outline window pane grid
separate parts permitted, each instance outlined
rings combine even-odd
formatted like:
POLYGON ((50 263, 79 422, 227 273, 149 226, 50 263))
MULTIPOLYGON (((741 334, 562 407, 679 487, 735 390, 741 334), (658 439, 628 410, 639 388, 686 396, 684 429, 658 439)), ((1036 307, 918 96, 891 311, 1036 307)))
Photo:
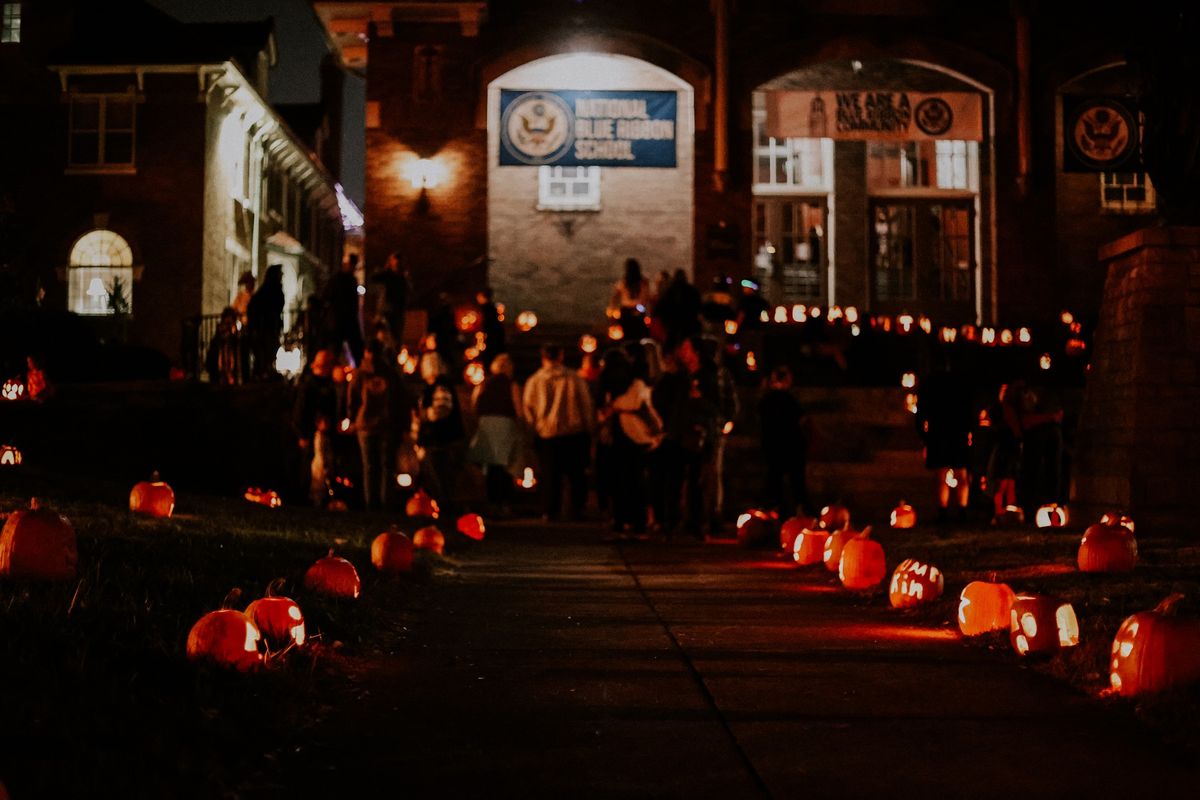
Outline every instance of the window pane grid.
POLYGON ((21 9, 19 3, 4 3, 0 20, 0 43, 19 43, 21 39, 21 9))
POLYGON ((594 210, 600 208, 600 167, 577 167, 543 166, 539 168, 539 195, 538 208, 545 210, 594 210))
POLYGON ((1144 213, 1153 211, 1156 206, 1155 194, 1151 181, 1145 173, 1137 172, 1101 172, 1100 180, 1101 208, 1106 211, 1124 213, 1144 213))
POLYGON ((135 160, 135 104, 132 92, 120 95, 74 95, 70 98, 69 121, 69 143, 68 164, 79 167, 132 166, 135 160))
POLYGON ((120 305, 125 313, 132 312, 132 253, 129 244, 119 235, 112 231, 100 229, 87 233, 76 242, 70 254, 68 273, 68 307, 75 313, 87 315, 107 315, 115 313, 114 305, 120 305), (120 301, 115 303, 114 293, 119 289, 120 301))

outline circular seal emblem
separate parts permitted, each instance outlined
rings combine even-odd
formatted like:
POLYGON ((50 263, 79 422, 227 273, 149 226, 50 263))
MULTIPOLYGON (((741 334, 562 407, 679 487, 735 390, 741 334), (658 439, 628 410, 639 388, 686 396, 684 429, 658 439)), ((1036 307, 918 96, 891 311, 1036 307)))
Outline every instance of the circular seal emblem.
POLYGON ((1103 100, 1098 100, 1085 103, 1076 108, 1069 123, 1067 141, 1074 156, 1087 167, 1103 170, 1118 166, 1130 156, 1136 145, 1136 121, 1129 110, 1118 104, 1103 100))
POLYGON ((573 144, 574 136, 573 114, 568 104, 560 96, 546 92, 527 92, 517 97, 508 105, 501 119, 502 144, 513 157, 525 164, 540 165, 551 163, 563 156, 573 144))
POLYGON ((914 115, 917 126, 924 134, 935 137, 943 135, 952 127, 954 119, 953 111, 948 103, 940 97, 930 97, 921 101, 916 107, 914 115))

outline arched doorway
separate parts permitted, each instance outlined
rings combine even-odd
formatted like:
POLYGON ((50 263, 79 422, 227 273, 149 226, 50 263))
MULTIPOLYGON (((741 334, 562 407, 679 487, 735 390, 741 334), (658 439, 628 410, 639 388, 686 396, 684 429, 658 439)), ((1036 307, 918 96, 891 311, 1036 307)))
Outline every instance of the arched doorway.
POLYGON ((755 275, 778 303, 806 302, 851 305, 883 313, 918 310, 949 321, 980 320, 989 303, 994 202, 988 191, 993 149, 988 131, 992 94, 980 84, 939 66, 898 59, 854 60, 841 58, 793 71, 760 85, 753 93, 753 196, 751 226, 755 275))
POLYGON ((600 53, 571 53, 532 60, 499 76, 488 85, 488 233, 489 279, 498 297, 514 309, 531 309, 549 323, 588 323, 601 318, 625 258, 636 257, 650 278, 662 270, 692 269, 694 213, 694 98, 691 83, 653 64, 630 56, 600 53))

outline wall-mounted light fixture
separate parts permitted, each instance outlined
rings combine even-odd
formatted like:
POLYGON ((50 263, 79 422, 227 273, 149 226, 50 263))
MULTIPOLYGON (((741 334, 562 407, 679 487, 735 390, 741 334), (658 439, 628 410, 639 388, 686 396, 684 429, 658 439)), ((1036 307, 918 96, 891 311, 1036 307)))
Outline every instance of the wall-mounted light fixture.
POLYGON ((406 162, 402 169, 402 176, 411 183, 413 189, 423 189, 434 188, 443 182, 447 176, 447 170, 443 164, 433 158, 415 158, 406 162))

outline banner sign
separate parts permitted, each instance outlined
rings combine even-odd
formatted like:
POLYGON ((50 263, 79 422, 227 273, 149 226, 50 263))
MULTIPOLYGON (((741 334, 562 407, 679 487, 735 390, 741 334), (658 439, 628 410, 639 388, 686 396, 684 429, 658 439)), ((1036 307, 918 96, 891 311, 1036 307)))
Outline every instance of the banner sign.
POLYGON ((1132 101, 1127 98, 1063 95, 1063 172, 1141 171, 1138 112, 1132 101))
POLYGON ((676 166, 677 93, 673 91, 525 91, 501 89, 499 165, 541 165, 669 168, 676 166))
POLYGON ((983 141, 982 98, 978 93, 961 92, 922 93, 898 91, 831 91, 773 91, 767 93, 767 134, 776 138, 801 137, 825 137, 837 140, 867 140, 908 141, 946 139, 983 141))

